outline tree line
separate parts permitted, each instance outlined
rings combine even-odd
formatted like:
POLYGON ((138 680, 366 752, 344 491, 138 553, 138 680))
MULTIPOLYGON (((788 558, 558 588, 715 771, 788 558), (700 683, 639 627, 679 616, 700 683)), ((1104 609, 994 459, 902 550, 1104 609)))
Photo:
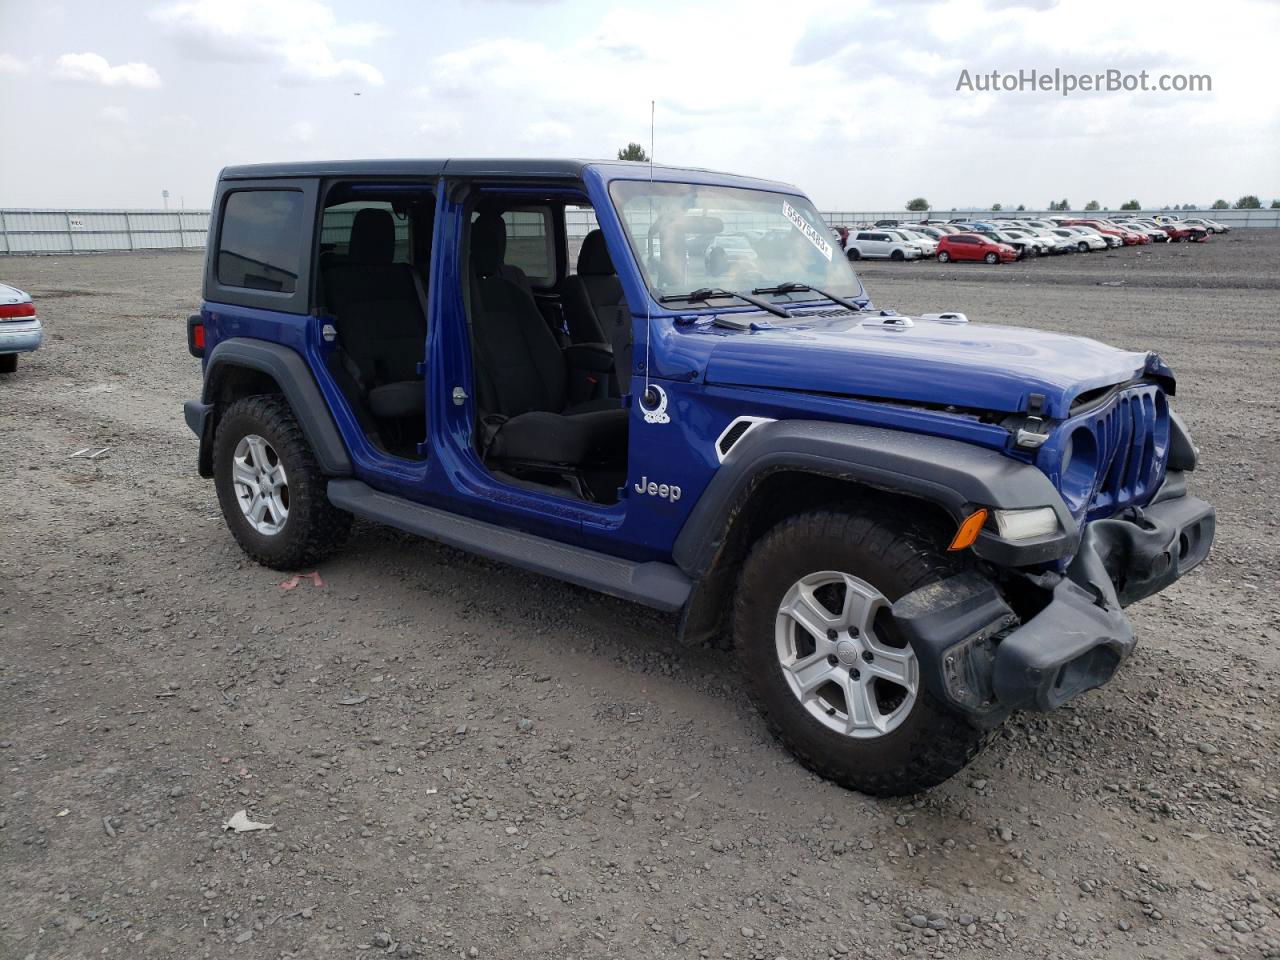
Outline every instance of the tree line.
MULTIPOLYGON (((1231 209, 1260 209, 1264 206, 1257 195, 1244 195, 1233 204, 1219 198, 1210 205, 1210 209, 1220 210, 1231 209)), ((905 210, 915 212, 926 212, 934 208, 924 197, 914 197, 906 203, 905 210)), ((1075 209, 1066 198, 1059 200, 1051 200, 1047 205, 1046 210, 1066 212, 1075 209)), ((1136 199, 1130 199, 1121 204, 1118 209, 1122 211, 1133 211, 1147 209, 1136 199)), ((1191 210, 1204 209, 1200 205, 1187 203, 1179 205, 1164 205, 1161 210, 1191 210)), ((1089 200, 1082 209, 1086 211, 1110 211, 1111 208, 1102 206, 1097 200, 1089 200)), ((1001 212, 1006 208, 1000 203, 994 203, 990 208, 991 212, 1001 212)), ((1280 199, 1273 199, 1270 204, 1270 209, 1280 209, 1280 199)), ((1025 205, 1017 204, 1016 211, 1026 211, 1025 205)))

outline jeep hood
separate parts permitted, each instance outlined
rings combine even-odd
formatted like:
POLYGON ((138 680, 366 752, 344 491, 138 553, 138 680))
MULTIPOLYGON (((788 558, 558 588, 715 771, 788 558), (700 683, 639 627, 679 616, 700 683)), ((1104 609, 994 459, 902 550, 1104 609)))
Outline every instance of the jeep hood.
POLYGON ((708 384, 748 386, 860 397, 926 405, 944 405, 1006 413, 1028 412, 1033 394, 1043 396, 1042 413, 1057 420, 1065 417, 1079 394, 1146 376, 1160 379, 1171 395, 1174 388, 1172 373, 1156 354, 1120 350, 1090 339, 1023 328, 864 313, 842 313, 839 317, 795 316, 790 321, 769 321, 750 331, 729 331, 710 326, 699 331, 720 336, 706 365, 705 379, 708 384))

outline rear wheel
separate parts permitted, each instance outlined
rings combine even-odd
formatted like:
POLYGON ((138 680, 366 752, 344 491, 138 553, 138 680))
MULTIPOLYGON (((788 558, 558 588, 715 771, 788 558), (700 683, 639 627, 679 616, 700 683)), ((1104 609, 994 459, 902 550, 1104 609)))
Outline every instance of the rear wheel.
POLYGON ((988 252, 984 258, 986 263, 991 264, 996 264, 999 260, 998 254, 994 252, 988 252))
POLYGON ((946 263, 951 260, 951 256, 948 251, 943 250, 937 254, 937 258, 939 262, 946 263))
POLYGON ((231 404, 220 419, 214 441, 213 464, 215 486, 225 521, 241 549, 260 563, 278 569, 292 569, 315 562, 337 549, 346 539, 352 516, 331 506, 326 493, 327 482, 286 400, 278 395, 246 397, 231 404))
POLYGON ((16 372, 18 359, 18 353, 10 353, 8 354, 0 354, 0 373, 12 373, 16 372))
POLYGON ((851 261, 856 261, 861 259, 861 255, 859 250, 855 248, 847 250, 847 259, 851 261))
POLYGON ((939 702, 921 681, 918 661, 909 644, 897 634, 890 612, 891 601, 952 571, 944 555, 905 523, 846 509, 803 513, 780 523, 756 543, 743 567, 734 604, 734 639, 744 681, 773 732, 807 767, 849 789, 884 796, 914 793, 943 782, 964 767, 980 750, 987 738, 939 702))

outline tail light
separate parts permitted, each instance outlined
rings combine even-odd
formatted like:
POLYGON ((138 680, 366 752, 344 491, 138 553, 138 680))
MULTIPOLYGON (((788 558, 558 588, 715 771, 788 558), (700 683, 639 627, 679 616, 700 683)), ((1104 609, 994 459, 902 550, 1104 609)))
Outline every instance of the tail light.
POLYGON ((0 304, 0 321, 13 320, 18 320, 36 317, 36 311, 33 303, 28 302, 13 304, 0 304))
POLYGON ((206 340, 204 323, 202 315, 190 315, 187 322, 187 329, 188 349, 192 356, 199 358, 203 358, 205 351, 206 340))

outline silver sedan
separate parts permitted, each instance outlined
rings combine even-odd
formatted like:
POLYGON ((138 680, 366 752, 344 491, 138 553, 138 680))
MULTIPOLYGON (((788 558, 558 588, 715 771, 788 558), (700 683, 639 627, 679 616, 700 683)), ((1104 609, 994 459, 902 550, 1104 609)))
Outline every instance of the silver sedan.
POLYGON ((0 282, 0 373, 11 373, 16 370, 18 354, 33 351, 40 347, 43 339, 43 330, 31 297, 19 289, 0 282))

